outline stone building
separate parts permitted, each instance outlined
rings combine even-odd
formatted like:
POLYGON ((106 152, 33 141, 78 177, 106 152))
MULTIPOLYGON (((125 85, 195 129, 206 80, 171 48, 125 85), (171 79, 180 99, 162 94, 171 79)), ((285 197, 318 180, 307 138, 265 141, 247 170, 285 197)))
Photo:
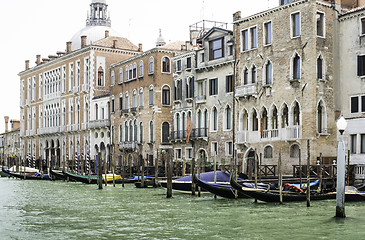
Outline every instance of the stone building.
MULTIPOLYGON (((162 37, 160 31, 160 35, 156 43, 156 47, 123 61, 114 64, 109 68, 110 72, 111 86, 111 118, 114 152, 114 157, 118 165, 138 166, 137 160, 141 158, 150 166, 155 166, 157 157, 159 160, 161 155, 161 150, 172 148, 170 144, 170 133, 172 126, 172 117, 171 113, 172 105, 172 69, 171 58, 183 49, 185 42, 177 42, 166 44, 162 37)), ((159 165, 164 164, 161 161, 159 165)))
POLYGON ((207 167, 211 167, 215 159, 219 165, 230 164, 233 157, 233 141, 232 141, 233 129, 232 112, 234 75, 234 49, 233 32, 227 29, 228 24, 216 22, 203 21, 190 26, 191 36, 191 40, 194 50, 178 56, 173 59, 175 68, 174 75, 174 97, 173 116, 174 126, 172 134, 172 140, 174 144, 174 155, 176 161, 190 162, 194 158, 207 167), (193 128, 189 138, 189 143, 186 143, 187 135, 187 123, 189 118, 191 120, 193 128), (207 28, 208 24, 216 27, 207 28))
POLYGON ((7 166, 11 166, 15 165, 16 161, 16 158, 20 156, 20 122, 21 121, 12 119, 10 122, 11 125, 9 130, 9 117, 5 115, 5 132, 1 134, 0 135, 0 156, 1 162, 0 160, 0 165, 7 166))
POLYGON ((342 9, 341 13, 338 20, 339 28, 339 57, 335 58, 340 60, 334 65, 339 78, 338 85, 336 85, 336 104, 337 108, 345 118, 348 124, 344 134, 344 139, 346 143, 346 148, 350 154, 350 164, 361 165, 357 167, 356 172, 363 180, 365 177, 365 52, 364 48, 365 44, 365 12, 364 7, 365 1, 361 5, 353 9, 342 9))
POLYGON ((332 160, 336 155, 336 143, 337 137, 336 120, 339 115, 335 108, 334 91, 335 83, 334 60, 336 48, 337 13, 330 2, 326 1, 304 0, 298 0, 283 4, 277 7, 242 19, 239 12, 234 14, 234 29, 237 52, 237 59, 235 89, 235 141, 238 158, 242 161, 243 171, 247 171, 253 162, 248 160, 256 155, 261 156, 260 164, 266 165, 277 165, 280 151, 283 164, 284 172, 288 174, 293 172, 292 165, 298 165, 301 158, 302 164, 309 156, 311 164, 315 164, 318 157, 322 154, 325 164, 332 164, 332 160))
MULTIPOLYGON (((105 152, 111 140, 106 137, 110 135, 110 127, 108 103, 110 92, 110 81, 108 71, 110 65, 139 54, 138 48, 127 39, 119 36, 110 36, 109 33, 116 33, 111 28, 110 18, 106 16, 107 6, 105 0, 93 0, 90 6, 90 14, 87 19, 86 27, 72 37, 71 41, 67 43, 66 52, 57 52, 57 55, 52 55, 42 59, 38 54, 35 67, 29 67, 29 61, 26 61, 25 70, 19 73, 20 81, 20 107, 21 125, 20 129, 22 156, 23 160, 27 154, 38 160, 44 160, 43 166, 49 165, 51 159, 51 165, 57 167, 74 165, 76 160, 84 160, 87 154, 92 158, 97 154, 95 149, 105 152), (96 136, 105 136, 101 142, 96 136)), ((37 161, 36 166, 41 166, 41 162, 37 161)))

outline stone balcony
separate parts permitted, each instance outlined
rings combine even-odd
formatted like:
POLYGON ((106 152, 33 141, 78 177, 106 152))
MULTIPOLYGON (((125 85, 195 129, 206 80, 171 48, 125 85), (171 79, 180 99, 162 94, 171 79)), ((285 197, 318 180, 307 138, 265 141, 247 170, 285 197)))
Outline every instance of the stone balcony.
POLYGON ((103 119, 99 120, 93 120, 89 122, 89 127, 90 129, 101 128, 106 128, 110 127, 110 120, 108 119, 103 119))
POLYGON ((243 97, 252 95, 256 95, 258 94, 257 89, 257 84, 251 84, 249 85, 241 85, 236 87, 236 96, 239 97, 243 97))
POLYGON ((133 141, 131 142, 120 142, 119 145, 119 150, 122 151, 135 151, 137 147, 137 142, 133 141))

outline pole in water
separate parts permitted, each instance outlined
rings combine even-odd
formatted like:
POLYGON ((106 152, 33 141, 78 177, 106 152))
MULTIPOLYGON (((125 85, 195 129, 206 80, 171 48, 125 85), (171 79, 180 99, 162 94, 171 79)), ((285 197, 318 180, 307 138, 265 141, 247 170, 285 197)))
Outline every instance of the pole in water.
POLYGON ((319 192, 322 192, 322 183, 323 179, 322 181, 323 176, 322 178, 323 170, 323 157, 321 152, 320 154, 320 171, 319 175, 320 173, 320 177, 319 181, 320 179, 319 186, 319 192))
POLYGON ((97 168, 97 172, 98 188, 99 190, 103 189, 102 182, 102 164, 101 153, 98 153, 97 158, 98 167, 97 168))
POLYGON ((311 141, 307 140, 307 188, 306 192, 307 200, 307 207, 310 207, 310 142, 311 141))
POLYGON ((343 129, 340 137, 340 141, 338 142, 337 157, 337 172, 336 193, 336 217, 339 218, 345 218, 345 167, 346 163, 345 162, 345 146, 343 140, 343 129))
POLYGON ((283 188, 282 183, 282 170, 281 155, 281 148, 279 151, 278 169, 279 173, 279 180, 278 178, 279 183, 279 187, 280 199, 280 204, 283 204, 283 199, 282 186, 283 188))
POLYGON ((171 157, 169 153, 169 151, 167 151, 165 158, 167 162, 167 198, 171 198, 172 196, 172 168, 171 157))

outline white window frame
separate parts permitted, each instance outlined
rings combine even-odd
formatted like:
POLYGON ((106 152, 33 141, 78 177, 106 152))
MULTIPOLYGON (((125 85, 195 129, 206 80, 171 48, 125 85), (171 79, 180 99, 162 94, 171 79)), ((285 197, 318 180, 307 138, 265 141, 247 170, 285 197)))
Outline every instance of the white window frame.
POLYGON ((318 12, 320 14, 322 14, 323 18, 322 28, 323 34, 323 36, 318 35, 317 32, 317 25, 316 28, 316 36, 320 38, 326 38, 326 19, 325 12, 320 11, 316 11, 316 24, 317 22, 317 16, 318 12))
POLYGON ((273 39, 273 30, 272 32, 273 26, 273 22, 274 21, 271 20, 263 22, 263 46, 268 46, 272 45, 273 39), (268 23, 271 23, 271 30, 270 28, 271 32, 270 30, 271 41, 270 43, 266 43, 266 28, 265 28, 268 23))
POLYGON ((290 14, 290 35, 291 39, 295 39, 301 37, 301 32, 302 28, 301 25, 301 11, 295 11, 290 14), (296 15, 294 14, 299 14, 299 34, 296 36, 294 36, 294 32, 293 19, 293 15, 296 15))
POLYGON ((226 142, 225 143, 225 155, 228 156, 233 156, 233 143, 232 141, 228 141, 226 142), (231 153, 230 150, 230 143, 231 145, 231 153))
POLYGON ((193 148, 191 147, 186 147, 185 150, 185 159, 187 160, 191 160, 193 156, 193 148), (190 158, 189 153, 191 150, 191 156, 190 158))

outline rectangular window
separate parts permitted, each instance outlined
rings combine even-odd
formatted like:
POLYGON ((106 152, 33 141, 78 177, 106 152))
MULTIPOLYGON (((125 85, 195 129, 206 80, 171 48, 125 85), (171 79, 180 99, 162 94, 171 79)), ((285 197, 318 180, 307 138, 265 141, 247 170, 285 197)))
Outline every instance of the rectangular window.
POLYGON ((358 113, 359 111, 359 97, 357 96, 353 97, 351 97, 351 113, 358 113))
POLYGON ((216 142, 212 142, 211 146, 211 150, 212 156, 217 156, 218 152, 218 143, 216 142))
POLYGON ((364 95, 362 96, 361 97, 361 112, 363 112, 364 114, 365 110, 365 95, 364 95))
POLYGON ((300 36, 300 14, 298 11, 297 13, 293 13, 291 16, 291 22, 292 32, 291 30, 292 37, 296 37, 300 36))
POLYGON ((218 79, 216 78, 214 79, 210 79, 209 82, 209 95, 217 95, 218 93, 218 79))
POLYGON ((232 56, 233 54, 233 45, 230 45, 229 48, 229 55, 232 56))
POLYGON ((365 35, 365 18, 362 18, 361 21, 361 35, 365 35))
POLYGON ((191 69, 191 57, 188 57, 187 60, 187 69, 191 69))
POLYGON ((351 145, 350 150, 352 154, 356 154, 357 139, 357 135, 355 133, 354 135, 350 135, 351 139, 351 145))
POLYGON ((272 24, 271 22, 267 22, 265 23, 264 24, 264 45, 270 45, 272 42, 272 24))
POLYGON ((219 38, 221 39, 214 40, 209 42, 209 55, 210 53, 209 59, 212 60, 218 59, 224 57, 224 53, 223 49, 224 44, 223 43, 223 38, 219 38))
POLYGON ((361 153, 364 154, 365 152, 365 134, 361 134, 361 153))
POLYGON ((233 143, 231 142, 226 142, 226 155, 228 156, 232 156, 233 152, 233 143))
POLYGON ((192 159, 192 148, 185 148, 186 159, 192 159))
POLYGON ((242 51, 244 51, 248 50, 249 44, 248 45, 249 40, 248 35, 248 30, 243 30, 241 35, 242 39, 242 51))
POLYGON ((358 73, 357 75, 360 76, 364 76, 365 74, 365 55, 361 56, 357 56, 358 73))
POLYGON ((324 28, 325 27, 324 22, 325 21, 324 18, 324 13, 318 12, 317 11, 316 18, 317 36, 322 37, 326 36, 325 35, 324 28))
POLYGON ((201 62, 205 62, 205 54, 203 53, 201 53, 201 62))
POLYGON ((254 27, 250 29, 251 39, 251 49, 253 49, 257 48, 257 29, 258 28, 254 27))
POLYGON ((181 60, 178 60, 177 63, 177 72, 180 72, 181 70, 181 60))
POLYGON ((226 91, 227 93, 232 92, 233 92, 233 83, 234 85, 233 79, 233 75, 228 75, 230 76, 226 76, 226 91))
POLYGON ((175 149, 175 153, 176 159, 181 159, 181 149, 175 149))

